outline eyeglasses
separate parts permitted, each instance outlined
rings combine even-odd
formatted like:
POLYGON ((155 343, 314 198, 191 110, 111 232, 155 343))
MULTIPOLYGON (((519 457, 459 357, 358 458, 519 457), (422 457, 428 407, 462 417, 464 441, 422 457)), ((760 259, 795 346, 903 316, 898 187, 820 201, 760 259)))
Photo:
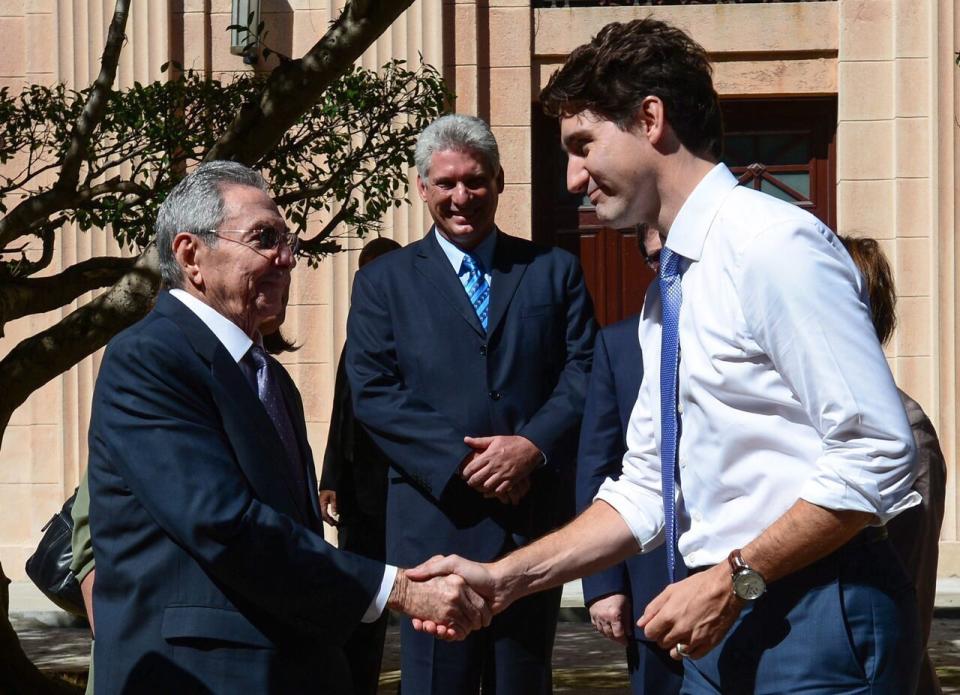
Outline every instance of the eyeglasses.
POLYGON ((301 241, 298 234, 285 229, 267 227, 249 230, 237 229, 213 230, 206 230, 219 238, 246 246, 261 255, 267 252, 278 250, 281 245, 286 246, 290 251, 292 255, 297 255, 300 249, 301 241), (245 241, 225 236, 221 232, 227 232, 253 235, 253 241, 245 241))

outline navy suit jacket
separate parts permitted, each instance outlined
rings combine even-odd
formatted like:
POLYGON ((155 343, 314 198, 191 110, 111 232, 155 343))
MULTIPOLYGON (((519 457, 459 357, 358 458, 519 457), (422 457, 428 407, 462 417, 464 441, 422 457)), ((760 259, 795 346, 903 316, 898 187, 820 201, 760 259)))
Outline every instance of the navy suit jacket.
POLYGON ((423 239, 394 252, 356 273, 348 328, 346 366, 358 418, 390 461, 387 512, 387 558, 391 563, 414 565, 437 553, 456 553, 479 561, 491 560, 508 548, 554 528, 573 514, 576 440, 586 391, 595 331, 592 306, 577 259, 557 248, 545 248, 498 231, 493 263, 488 328, 485 333, 457 275, 432 232, 423 239), (546 456, 547 463, 533 473, 532 489, 516 508, 482 496, 463 482, 458 470, 471 449, 462 441, 465 435, 486 436, 518 433, 533 442, 546 456))
MULTIPOLYGON (((577 500, 578 512, 589 506, 601 484, 609 477, 618 478, 622 471, 622 459, 626 449, 626 434, 628 422, 639 391, 643 370, 638 334, 639 319, 638 315, 606 327, 600 331, 595 345, 594 360, 582 425, 578 457, 577 500)), ((668 584, 665 547, 661 547, 647 554, 635 556, 622 563, 582 580, 584 599, 587 604, 606 596, 617 593, 631 595, 635 638, 647 639, 635 624, 649 601, 661 592, 668 584)))
POLYGON ((177 299, 163 292, 149 316, 112 339, 106 351, 95 388, 89 438, 90 525, 97 566, 94 600, 96 616, 96 692, 313 692, 329 676, 327 691, 339 692, 346 676, 339 647, 377 594, 383 573, 382 564, 336 550, 322 539, 315 476, 298 392, 283 368, 277 369, 306 470, 310 493, 295 488, 285 451, 275 427, 236 362, 206 325, 177 299), (318 674, 317 663, 329 670, 318 674))
POLYGON ((351 394, 344 363, 346 353, 344 349, 337 368, 326 450, 324 454, 320 485, 320 490, 334 490, 337 494, 337 507, 342 527, 357 523, 369 525, 375 524, 381 527, 386 505, 386 482, 388 463, 386 458, 354 416, 351 394))

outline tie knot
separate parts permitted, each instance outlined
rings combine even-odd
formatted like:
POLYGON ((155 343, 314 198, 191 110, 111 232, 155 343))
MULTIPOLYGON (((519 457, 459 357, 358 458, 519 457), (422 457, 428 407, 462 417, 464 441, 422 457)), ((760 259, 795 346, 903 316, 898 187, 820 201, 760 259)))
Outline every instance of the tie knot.
POLYGON ((682 256, 665 247, 661 250, 660 257, 660 261, 659 272, 661 277, 670 278, 676 277, 679 273, 679 267, 682 256))
POLYGON ((266 353, 260 345, 254 343, 249 349, 248 353, 253 363, 258 370, 263 369, 267 364, 267 360, 266 353))
POLYGON ((468 253, 464 254, 461 268, 466 270, 470 274, 481 273, 481 265, 478 259, 473 255, 468 253))

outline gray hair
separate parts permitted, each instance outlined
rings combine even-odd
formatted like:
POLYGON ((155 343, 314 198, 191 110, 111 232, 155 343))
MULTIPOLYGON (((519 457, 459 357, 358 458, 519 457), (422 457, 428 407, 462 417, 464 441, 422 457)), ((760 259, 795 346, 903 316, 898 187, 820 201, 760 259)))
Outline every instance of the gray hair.
POLYGON ((251 186, 269 193, 266 183, 259 173, 240 163, 229 161, 212 161, 200 165, 173 188, 159 209, 155 226, 155 238, 160 260, 160 272, 164 285, 169 288, 178 288, 183 286, 183 274, 173 252, 173 241, 177 234, 186 232, 195 235, 210 247, 216 245, 217 238, 214 232, 222 223, 225 215, 223 188, 230 185, 251 186))
POLYGON ((500 155, 496 140, 487 123, 476 117, 460 114, 449 114, 439 118, 424 129, 417 140, 414 157, 419 176, 425 182, 429 182, 429 171, 433 153, 449 150, 474 152, 480 155, 489 167, 492 176, 497 176, 500 170, 500 155))

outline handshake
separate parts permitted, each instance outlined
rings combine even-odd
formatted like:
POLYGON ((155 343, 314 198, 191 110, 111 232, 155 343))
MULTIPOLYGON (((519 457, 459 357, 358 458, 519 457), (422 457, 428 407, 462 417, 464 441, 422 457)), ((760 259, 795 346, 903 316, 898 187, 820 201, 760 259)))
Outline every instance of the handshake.
POLYGON ((412 569, 399 570, 387 604, 389 608, 410 615, 415 629, 449 641, 463 640, 471 631, 488 626, 493 616, 508 607, 519 595, 511 595, 507 590, 508 583, 497 577, 497 563, 482 564, 470 561, 455 555, 447 556, 438 555, 412 569))

